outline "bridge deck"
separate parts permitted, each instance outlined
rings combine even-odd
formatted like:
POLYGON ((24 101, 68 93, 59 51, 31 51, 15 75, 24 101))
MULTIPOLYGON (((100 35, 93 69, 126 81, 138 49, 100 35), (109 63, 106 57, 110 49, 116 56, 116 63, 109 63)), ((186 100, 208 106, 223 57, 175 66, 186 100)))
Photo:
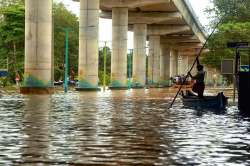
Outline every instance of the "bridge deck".
MULTIPOLYGON (((112 19, 112 8, 119 7, 124 7, 128 8, 129 12, 128 20, 129 26, 129 30, 133 30, 133 24, 139 24, 143 23, 148 24, 148 35, 153 35, 156 30, 161 36, 161 41, 173 47, 178 47, 179 50, 187 51, 194 50, 197 48, 201 48, 206 39, 206 36, 201 25, 194 12, 188 0, 121 0, 100 0, 100 7, 101 11, 100 17, 110 19, 112 19), (175 30, 169 32, 170 29, 175 30), (164 33, 167 31, 169 33, 164 33)), ((80 1, 78 0, 72 0, 75 1, 80 1)))

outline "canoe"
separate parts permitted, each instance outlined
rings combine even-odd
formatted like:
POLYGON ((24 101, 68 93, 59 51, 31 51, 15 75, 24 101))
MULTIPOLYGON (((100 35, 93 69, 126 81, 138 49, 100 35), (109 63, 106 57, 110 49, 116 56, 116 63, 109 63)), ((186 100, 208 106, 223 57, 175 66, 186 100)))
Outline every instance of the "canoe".
POLYGON ((189 108, 200 109, 204 109, 221 110, 225 110, 228 103, 228 98, 224 96, 223 92, 220 93, 219 92, 217 96, 204 96, 204 98, 199 98, 196 96, 182 96, 182 100, 184 107, 189 108))

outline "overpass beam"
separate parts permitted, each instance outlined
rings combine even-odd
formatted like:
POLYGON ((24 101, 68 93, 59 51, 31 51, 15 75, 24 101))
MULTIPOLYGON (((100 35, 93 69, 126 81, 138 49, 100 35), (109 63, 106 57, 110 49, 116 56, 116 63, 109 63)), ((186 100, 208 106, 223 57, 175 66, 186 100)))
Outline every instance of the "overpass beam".
POLYGON ((127 41, 128 21, 128 8, 112 8, 112 47, 111 68, 111 80, 110 89, 126 89, 127 87, 127 41))
POLYGON ((24 83, 20 90, 24 94, 49 94, 54 92, 53 84, 52 49, 52 0, 26 0, 25 7, 25 64, 24 79, 24 83))
POLYGON ((173 50, 172 48, 170 56, 170 77, 173 77, 177 75, 178 73, 178 52, 177 50, 173 50))
POLYGON ((167 35, 177 33, 188 32, 190 31, 190 27, 189 26, 181 25, 152 25, 148 26, 148 34, 149 36, 156 35, 167 35))
POLYGON ((148 66, 148 84, 153 87, 158 86, 160 81, 160 36, 158 35, 154 36, 149 36, 149 49, 148 66))
POLYGON ((162 45, 161 48, 161 57, 160 62, 161 60, 160 71, 160 81, 161 79, 160 84, 163 86, 169 86, 170 74, 170 50, 166 45, 162 45))
POLYGON ((206 39, 205 35, 204 34, 199 26, 197 22, 198 20, 194 17, 196 16, 191 16, 193 15, 192 11, 189 10, 187 5, 188 5, 190 4, 184 1, 176 0, 172 0, 172 1, 177 8, 180 12, 181 14, 182 12, 183 17, 186 22, 191 28, 194 33, 199 39, 202 43, 205 43, 206 39))
POLYGON ((145 6, 152 5, 159 3, 169 3, 172 1, 168 0, 102 0, 102 4, 107 8, 118 7, 123 8, 121 7, 134 8, 141 7, 145 6))
POLYGON ((133 88, 141 88, 145 87, 146 75, 146 49, 147 31, 147 25, 145 24, 134 24, 134 47, 133 66, 133 88))
POLYGON ((80 16, 79 21, 80 19, 79 38, 79 68, 78 66, 79 82, 78 86, 76 89, 80 91, 91 90, 98 90, 98 43, 99 21, 99 0, 80 0, 80 16))
MULTIPOLYGON (((130 11, 128 16, 128 20, 129 24, 154 24, 166 21, 180 20, 182 17, 180 13, 178 12, 132 12, 130 11)), ((112 16, 112 12, 102 11, 100 15, 101 18, 111 18, 112 16)))

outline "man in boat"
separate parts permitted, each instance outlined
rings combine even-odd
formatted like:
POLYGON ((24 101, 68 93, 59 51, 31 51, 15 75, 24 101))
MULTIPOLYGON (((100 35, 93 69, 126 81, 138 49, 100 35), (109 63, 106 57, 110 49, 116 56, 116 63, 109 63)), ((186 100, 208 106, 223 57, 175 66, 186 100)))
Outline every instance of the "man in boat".
MULTIPOLYGON (((199 60, 197 66, 197 71, 198 71, 196 75, 195 76, 191 76, 193 75, 189 72, 188 74, 194 81, 195 79, 195 82, 192 89, 193 92, 197 93, 199 98, 203 98, 203 94, 205 89, 205 84, 204 79, 205 81, 205 75, 204 66, 199 64, 199 60)), ((191 94, 193 94, 192 91, 191 94)))

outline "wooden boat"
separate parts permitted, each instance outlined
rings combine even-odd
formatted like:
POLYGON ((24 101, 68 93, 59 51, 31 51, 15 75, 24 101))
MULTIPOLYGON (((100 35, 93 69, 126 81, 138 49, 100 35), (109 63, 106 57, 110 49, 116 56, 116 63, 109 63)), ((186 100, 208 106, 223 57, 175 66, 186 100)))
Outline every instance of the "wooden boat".
POLYGON ((183 89, 188 90, 192 90, 192 88, 194 84, 194 82, 192 81, 186 81, 185 84, 182 85, 182 82, 179 82, 173 85, 174 88, 178 88, 178 90, 181 86, 182 88, 183 89))
POLYGON ((186 90, 190 89, 191 90, 193 86, 193 84, 181 85, 179 84, 174 84, 173 86, 174 88, 178 88, 178 89, 182 86, 182 89, 186 90))
POLYGON ((228 98, 224 96, 223 92, 220 93, 219 92, 217 96, 204 96, 204 98, 199 98, 196 96, 191 96, 185 95, 187 96, 182 96, 182 99, 184 107, 188 108, 201 109, 224 110, 225 110, 228 103, 228 98))

